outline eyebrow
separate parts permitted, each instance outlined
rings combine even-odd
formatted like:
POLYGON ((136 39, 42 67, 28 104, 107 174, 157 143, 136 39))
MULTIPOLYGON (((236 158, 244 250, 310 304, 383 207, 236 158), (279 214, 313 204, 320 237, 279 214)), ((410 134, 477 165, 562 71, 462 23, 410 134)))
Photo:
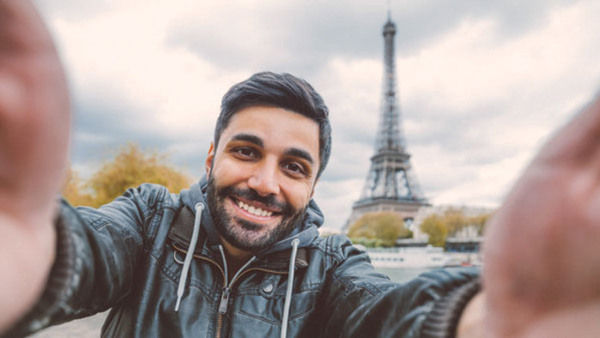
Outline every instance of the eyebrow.
POLYGON ((289 156, 297 157, 305 159, 308 162, 312 165, 314 164, 314 161, 312 157, 308 152, 301 149, 295 148, 288 148, 284 153, 289 156))
MULTIPOLYGON (((264 149, 264 144, 262 139, 255 135, 244 133, 233 135, 232 140, 237 141, 243 141, 252 143, 264 149)), ((289 148, 285 150, 284 154, 288 156, 298 157, 304 159, 312 165, 315 163, 312 157, 307 151, 297 148, 289 148)))
POLYGON ((241 133, 237 134, 232 137, 232 140, 237 141, 244 141, 252 143, 262 148, 264 148, 264 144, 262 140, 262 139, 257 136, 249 134, 241 133))

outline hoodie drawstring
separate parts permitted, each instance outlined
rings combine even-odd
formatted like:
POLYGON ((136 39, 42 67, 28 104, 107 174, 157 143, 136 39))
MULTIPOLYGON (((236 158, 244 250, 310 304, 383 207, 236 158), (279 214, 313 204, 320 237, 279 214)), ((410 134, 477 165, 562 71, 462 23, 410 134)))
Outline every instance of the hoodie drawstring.
POLYGON ((218 245, 218 246, 221 256, 223 264, 224 276, 225 279, 224 283, 227 284, 229 280, 228 277, 228 267, 225 252, 224 254, 224 249, 222 245, 218 245))
POLYGON ((177 298, 175 307, 175 311, 178 312, 182 296, 184 291, 187 278, 193 256, 197 243, 199 232, 201 220, 202 212, 204 209, 204 204, 198 202, 195 206, 196 211, 192 236, 190 240, 190 245, 186 254, 183 266, 178 285, 177 294, 177 298))
POLYGON ((292 289, 294 280, 295 262, 299 243, 299 239, 295 238, 291 243, 292 247, 292 251, 290 257, 288 278, 288 282, 285 299, 284 306, 283 318, 282 319, 281 338, 287 338, 287 329, 288 319, 291 302, 292 289))

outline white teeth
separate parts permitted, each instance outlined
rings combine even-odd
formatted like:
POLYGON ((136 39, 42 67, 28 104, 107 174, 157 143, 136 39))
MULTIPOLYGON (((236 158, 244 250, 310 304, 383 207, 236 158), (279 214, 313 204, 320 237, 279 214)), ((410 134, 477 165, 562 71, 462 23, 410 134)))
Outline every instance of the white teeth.
POLYGON ((259 216, 268 217, 272 215, 272 212, 264 210, 260 208, 252 206, 250 206, 240 201, 237 202, 238 206, 243 209, 254 215, 259 216))

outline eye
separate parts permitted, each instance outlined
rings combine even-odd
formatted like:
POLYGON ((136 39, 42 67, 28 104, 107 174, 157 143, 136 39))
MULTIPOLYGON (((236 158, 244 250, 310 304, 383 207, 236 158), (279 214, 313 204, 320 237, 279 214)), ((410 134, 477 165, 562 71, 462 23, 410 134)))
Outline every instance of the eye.
POLYGON ((233 153, 239 157, 243 159, 253 159, 258 157, 258 152, 254 149, 250 147, 238 147, 233 149, 233 153))
POLYGON ((293 175, 298 176, 306 176, 306 169, 301 165, 295 162, 287 162, 282 165, 283 169, 285 170, 293 175))

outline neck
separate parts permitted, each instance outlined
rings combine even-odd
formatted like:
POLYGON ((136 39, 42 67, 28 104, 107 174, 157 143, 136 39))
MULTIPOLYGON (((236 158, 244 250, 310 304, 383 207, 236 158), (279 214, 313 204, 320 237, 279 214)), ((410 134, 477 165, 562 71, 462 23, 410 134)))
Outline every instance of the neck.
POLYGON ((242 250, 236 247, 231 244, 220 235, 220 239, 225 251, 225 253, 227 260, 227 266, 229 278, 232 278, 233 276, 243 264, 244 264, 252 257, 252 253, 248 251, 242 250))

